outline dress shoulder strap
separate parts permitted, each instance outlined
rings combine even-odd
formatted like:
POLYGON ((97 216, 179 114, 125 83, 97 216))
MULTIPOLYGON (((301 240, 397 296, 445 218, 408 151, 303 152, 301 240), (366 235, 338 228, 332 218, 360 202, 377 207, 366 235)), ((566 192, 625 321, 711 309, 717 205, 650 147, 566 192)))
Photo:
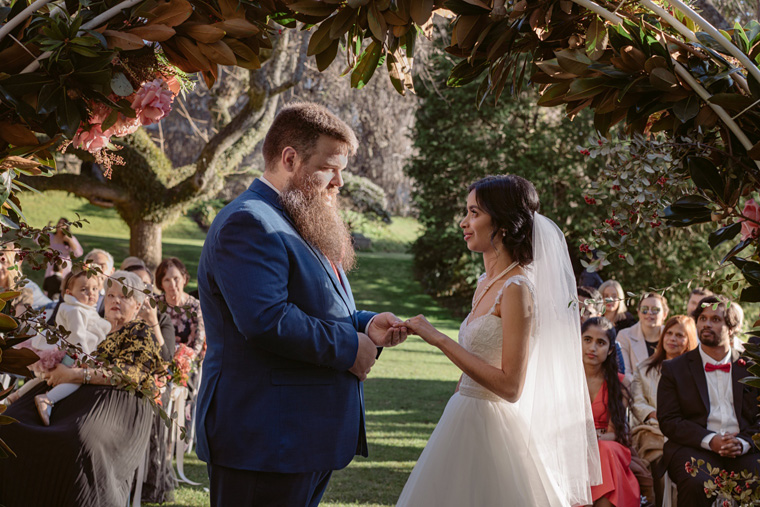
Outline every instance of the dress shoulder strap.
POLYGON ((494 314, 496 308, 500 303, 503 293, 504 289, 511 284, 521 285, 525 285, 529 290, 531 295, 531 299, 535 300, 534 288, 532 284, 528 278, 524 275, 518 274, 519 275, 514 275, 507 279, 499 290, 496 297, 493 305, 489 313, 494 314))

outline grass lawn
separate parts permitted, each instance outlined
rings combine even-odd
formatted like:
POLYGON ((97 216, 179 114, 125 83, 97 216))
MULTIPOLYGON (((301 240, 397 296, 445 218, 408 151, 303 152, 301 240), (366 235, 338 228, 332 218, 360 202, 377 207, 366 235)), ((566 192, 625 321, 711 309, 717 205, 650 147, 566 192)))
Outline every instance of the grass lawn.
MULTIPOLYGON (((367 427, 370 451, 370 458, 356 458, 346 469, 335 472, 322 503, 326 507, 351 506, 393 506, 405 482, 454 389, 459 373, 442 354, 415 336, 399 347, 385 350, 365 384, 367 427)), ((412 277, 412 258, 406 251, 409 243, 419 235, 419 226, 413 219, 398 218, 387 228, 371 223, 362 232, 374 241, 371 251, 358 254, 358 266, 349 276, 358 308, 379 311, 393 311, 403 319, 423 312, 441 330, 453 337, 457 336, 459 322, 437 306, 412 277)), ((25 194, 21 202, 30 225, 41 226, 62 216, 72 220, 79 214, 91 223, 74 232, 86 251, 97 246, 111 252, 119 263, 128 253, 128 229, 113 211, 98 208, 63 192, 48 192, 43 196, 25 194)), ((183 217, 163 232, 163 256, 175 255, 184 261, 194 280, 204 235, 189 218, 183 217)), ((205 465, 192 453, 185 458, 185 472, 190 479, 203 484, 197 487, 179 486, 173 506, 209 506, 208 494, 203 490, 208 484, 205 465)), ((39 272, 29 272, 30 277, 38 281, 39 272)))

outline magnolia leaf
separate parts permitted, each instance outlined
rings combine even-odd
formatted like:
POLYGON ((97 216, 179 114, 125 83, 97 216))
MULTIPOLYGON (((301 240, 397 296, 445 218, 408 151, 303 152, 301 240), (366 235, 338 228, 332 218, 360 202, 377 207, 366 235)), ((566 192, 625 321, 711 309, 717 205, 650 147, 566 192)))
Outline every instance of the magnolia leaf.
POLYGON ((212 62, 222 65, 236 65, 237 61, 235 54, 229 46, 222 41, 220 40, 210 44, 206 44, 201 42, 197 43, 199 50, 212 62))
POLYGON ((328 48, 315 56, 316 61, 318 70, 321 72, 327 69, 334 60, 336 58, 339 46, 340 39, 334 39, 328 48))
POLYGON ((261 30, 255 25, 244 19, 235 18, 217 22, 210 26, 224 30, 227 36, 238 38, 247 38, 258 34, 261 30))
POLYGON ((708 238, 708 243, 711 249, 715 249, 719 245, 737 236, 741 230, 741 221, 721 228, 710 234, 708 238))
POLYGON ((410 15, 413 21, 419 26, 424 25, 431 17, 434 5, 434 0, 410 0, 410 15))
POLYGON ((327 17, 339 7, 338 3, 330 3, 322 1, 310 0, 300 0, 289 4, 286 6, 292 11, 310 16, 321 17, 327 17))
POLYGON ((371 78, 377 67, 383 52, 382 45, 376 41, 372 41, 362 54, 356 67, 351 74, 351 87, 359 89, 363 88, 371 78))
POLYGON ((673 105, 673 113, 683 124, 696 117, 700 110, 700 98, 696 95, 691 95, 686 98, 678 102, 673 105))
POLYGON ((723 195, 725 187, 725 183, 714 163, 708 159, 703 157, 688 157, 687 164, 694 184, 703 191, 712 191, 717 198, 721 199, 723 195))
POLYGON ((216 24, 212 25, 207 24, 193 23, 191 24, 185 23, 177 27, 180 31, 200 43, 211 44, 222 39, 226 35, 226 31, 216 24))
POLYGON ((137 35, 131 33, 112 30, 106 30, 103 34, 106 38, 108 44, 108 48, 110 49, 133 50, 142 48, 144 45, 143 39, 137 35))
POLYGON ((330 37, 331 26, 335 18, 330 18, 321 24, 318 29, 314 32, 309 40, 307 51, 307 56, 312 56, 321 53, 330 47, 333 41, 330 37))
POLYGON ((148 25, 152 25, 161 24, 169 27, 173 27, 179 25, 188 19, 193 14, 193 6, 186 0, 171 0, 167 3, 161 4, 148 13, 148 25))
POLYGON ((344 6, 335 16, 330 29, 330 39, 337 39, 346 33, 355 21, 357 11, 348 6, 344 6))
POLYGON ((660 67, 655 67, 649 75, 650 84, 655 88, 662 91, 672 91, 678 88, 679 84, 675 75, 667 69, 660 67))
POLYGON ((381 42, 385 41, 387 32, 387 24, 384 17, 379 12, 376 2, 371 2, 367 15, 368 25, 373 36, 377 40, 381 42))
POLYGON ((148 25, 134 28, 128 31, 128 33, 138 36, 142 39, 153 42, 162 42, 167 40, 176 34, 174 29, 163 24, 155 24, 153 25, 148 25))
POLYGON ((609 36, 604 22, 599 17, 595 17, 593 21, 590 24, 586 34, 586 52, 590 59, 596 61, 601 57, 609 41, 609 36))

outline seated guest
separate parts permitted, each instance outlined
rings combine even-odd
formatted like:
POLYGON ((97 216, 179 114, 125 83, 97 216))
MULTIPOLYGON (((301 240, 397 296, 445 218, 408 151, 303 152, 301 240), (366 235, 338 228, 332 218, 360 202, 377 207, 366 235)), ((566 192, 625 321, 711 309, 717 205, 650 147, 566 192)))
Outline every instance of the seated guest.
POLYGON ((662 364, 657 399, 657 415, 661 431, 667 439, 664 446, 663 463, 671 479, 677 485, 679 505, 690 506, 711 506, 714 500, 706 497, 703 483, 711 478, 702 469, 694 478, 685 469, 685 464, 694 458, 703 460, 707 464, 737 474, 744 470, 758 474, 758 450, 753 444, 752 436, 760 431, 758 401, 758 390, 739 382, 743 378, 749 376, 745 362, 731 346, 732 340, 739 329, 739 316, 735 305, 714 296, 708 296, 700 301, 693 314, 700 344, 697 349, 662 364))
POLYGON ((629 397, 623 376, 618 373, 617 364, 613 354, 616 335, 613 325, 603 317, 595 317, 587 320, 581 328, 583 359, 589 394, 592 401, 592 411, 597 432, 603 480, 602 484, 591 487, 594 506, 640 507, 640 490, 638 482, 631 468, 632 458, 626 412, 626 407, 629 397))
MULTIPOLYGON (((673 359, 696 348, 698 344, 694 322, 691 318, 684 315, 678 315, 669 319, 665 324, 654 354, 639 364, 636 369, 631 389, 633 398, 632 411, 635 423, 631 433, 633 448, 652 470, 656 468, 662 455, 664 442, 664 437, 659 428, 656 410, 657 387, 660 377, 660 372, 663 361, 673 359)), ((655 481, 656 497, 662 499, 662 481, 655 481)))
POLYGON ((707 289, 701 287, 697 287, 691 291, 688 299, 686 315, 691 316, 696 308, 700 300, 708 296, 712 296, 715 294, 713 292, 707 289))
MULTIPOLYGON (((168 429, 158 412, 154 417, 149 446, 148 466, 145 472, 141 498, 144 503, 162 503, 173 501, 174 497, 175 483, 171 461, 172 448, 169 444, 168 429)), ((153 327, 154 333, 159 332, 163 338, 160 348, 161 358, 168 363, 174 358, 175 347, 174 324, 167 313, 158 311, 158 328, 153 327)), ((145 284, 146 289, 153 291, 154 283, 152 274, 144 264, 133 263, 124 270, 137 274, 145 284)), ((142 306, 138 315, 150 325, 152 317, 151 307, 147 298, 142 306)), ((171 395, 170 387, 165 385, 160 397, 161 403, 164 408, 168 407, 171 395)), ((139 259, 134 256, 126 259, 139 259)))
POLYGON ((630 327, 636 323, 635 317, 627 310, 627 306, 625 302, 626 296, 620 283, 615 280, 606 280, 598 289, 604 299, 605 309, 603 315, 605 318, 614 324, 617 331, 630 327))
POLYGON ((119 368, 122 373, 114 374, 109 370, 59 365, 43 378, 48 382, 24 395, 3 413, 19 421, 12 424, 0 426, 0 437, 18 456, 12 459, 0 459, 0 505, 16 506, 97 507, 126 505, 137 466, 144 460, 153 414, 150 404, 142 394, 155 392, 154 374, 164 370, 158 350, 157 341, 148 325, 136 316, 144 298, 142 281, 134 273, 116 272, 115 277, 124 277, 126 285, 133 291, 125 296, 121 282, 114 281, 106 293, 106 317, 113 329, 97 349, 100 358, 119 368), (39 419, 33 396, 62 383, 84 384, 80 388, 58 404, 50 420, 50 426, 44 426, 39 419))
POLYGON ((592 287, 584 286, 577 287, 577 292, 579 300, 579 307, 581 322, 581 324, 589 318, 601 315, 603 304, 603 298, 599 291, 598 291, 592 287))
POLYGON ((139 266, 147 269, 145 263, 141 258, 134 256, 127 256, 122 262, 120 266, 120 270, 126 270, 128 271, 130 267, 135 266, 139 266))
MULTIPOLYGON (((102 249, 97 248, 90 251, 84 258, 84 262, 91 265, 93 268, 98 267, 101 272, 98 276, 101 283, 101 287, 105 287, 105 280, 114 273, 115 267, 113 256, 108 252, 102 249)), ((98 313, 102 316, 104 313, 103 300, 104 302, 105 289, 101 289, 100 295, 97 306, 98 313)))
POLYGON ((48 305, 52 303, 52 300, 46 296, 40 287, 34 282, 28 279, 24 279, 21 262, 16 254, 16 244, 8 243, 0 246, 0 289, 5 290, 11 289, 16 290, 27 289, 31 290, 33 297, 32 308, 36 310, 44 309, 48 305))
MULTIPOLYGON (((601 295, 597 290, 590 287, 581 286, 577 288, 579 300, 581 325, 588 319, 594 317, 601 316, 604 305, 603 299, 601 295)), ((618 343, 616 343, 616 359, 618 363, 619 372, 624 374, 625 372, 622 352, 618 343)))
POLYGON ((663 323, 666 319, 669 311, 666 299, 661 294, 649 292, 643 295, 639 303, 638 310, 639 322, 631 327, 620 331, 617 339, 622 350, 625 367, 625 376, 628 383, 632 382, 635 369, 640 363, 654 354, 662 332, 663 323))
POLYGON ((53 274, 44 279, 42 289, 47 297, 54 301, 59 299, 63 282, 62 269, 60 265, 53 265, 53 274))
POLYGON ((184 292, 189 280, 189 274, 185 266, 179 259, 172 257, 163 260, 157 268, 156 273, 157 288, 164 293, 157 298, 168 304, 167 312, 174 323, 175 331, 176 345, 184 344, 191 348, 196 357, 201 355, 205 342, 205 329, 203 323, 200 304, 198 300, 184 292), (175 307, 181 308, 177 311, 175 307))
MULTIPOLYGON (((70 272, 72 267, 71 258, 80 257, 83 253, 83 249, 75 236, 70 233, 70 225, 66 218, 61 217, 57 223, 54 231, 48 234, 50 240, 49 245, 50 249, 57 251, 62 262, 61 269, 61 274, 64 278, 70 272)), ((53 267, 55 263, 49 262, 45 274, 46 278, 53 274, 53 267)))

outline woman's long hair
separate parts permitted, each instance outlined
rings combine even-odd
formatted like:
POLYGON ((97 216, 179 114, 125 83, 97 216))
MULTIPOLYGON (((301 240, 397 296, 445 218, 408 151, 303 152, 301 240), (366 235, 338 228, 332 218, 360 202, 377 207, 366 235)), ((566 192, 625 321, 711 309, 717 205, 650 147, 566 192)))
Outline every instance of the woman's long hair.
POLYGON ((695 349, 698 345, 696 327, 693 319, 685 315, 677 315, 670 318, 664 325, 655 351, 649 359, 647 363, 646 373, 648 373, 653 369, 659 371, 663 362, 666 358, 666 352, 664 348, 664 337, 668 329, 678 324, 683 325, 687 338, 687 352, 695 349))
POLYGON ((584 322, 581 327, 581 334, 585 333, 589 327, 596 326, 602 329, 607 335, 609 342, 609 352, 602 365, 603 376, 607 386, 607 413, 616 433, 616 441, 630 448, 630 436, 628 427, 625 400, 629 406, 632 399, 628 390, 618 377, 619 371, 617 361, 616 337, 617 333, 613 324, 604 317, 592 317, 584 322))

